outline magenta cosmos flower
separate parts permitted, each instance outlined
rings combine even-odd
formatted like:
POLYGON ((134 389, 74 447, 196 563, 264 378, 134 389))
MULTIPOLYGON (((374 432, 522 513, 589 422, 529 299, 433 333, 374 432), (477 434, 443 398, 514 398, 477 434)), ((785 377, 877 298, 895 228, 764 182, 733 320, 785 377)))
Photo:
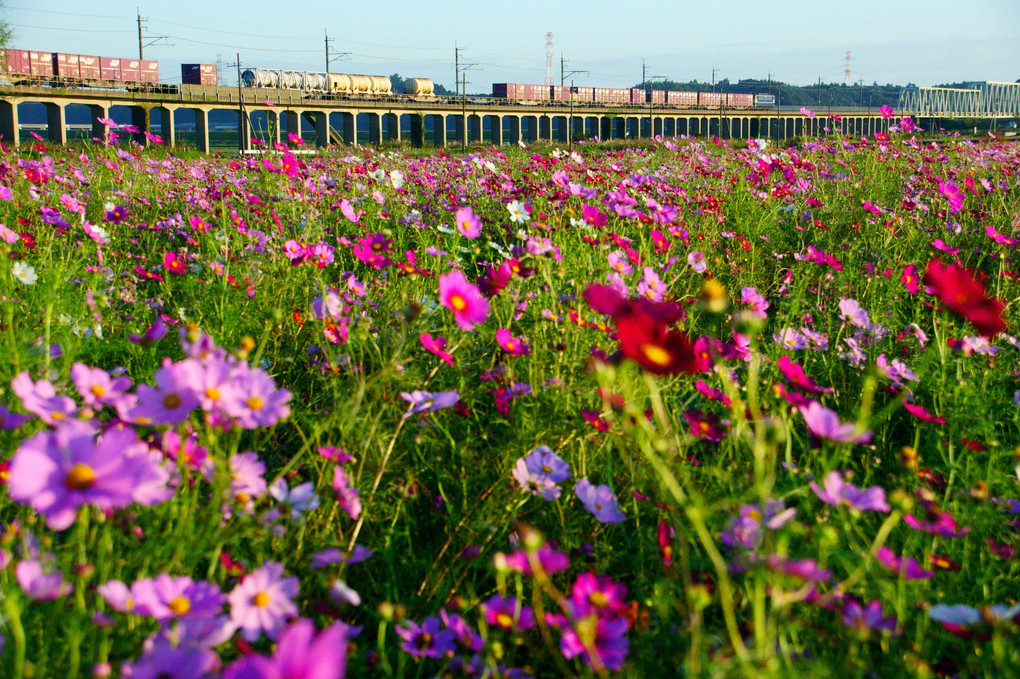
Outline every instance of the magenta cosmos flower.
POLYGON ((440 358, 442 361, 451 366, 455 365, 453 355, 445 350, 447 342, 446 338, 438 337, 434 338, 428 333, 420 333, 419 340, 424 349, 440 358))
POLYGON ((72 524, 79 507, 86 504, 109 510, 125 507, 135 501, 135 490, 153 479, 153 463, 148 454, 148 446, 138 440, 132 429, 110 430, 97 440, 93 428, 82 421, 70 420, 51 431, 40 432, 23 443, 13 456, 8 481, 11 498, 30 505, 45 518, 50 529, 63 530, 72 524))
POLYGON ((875 554, 877 561, 886 568, 898 574, 905 579, 910 580, 925 579, 929 579, 934 576, 934 571, 926 570, 921 567, 916 560, 907 556, 897 557, 888 546, 883 546, 875 554))
POLYGON ((278 679, 285 678, 318 679, 340 679, 345 675, 346 667, 347 626, 341 622, 336 622, 317 636, 313 623, 306 619, 300 619, 291 624, 282 634, 273 655, 269 657, 253 654, 236 661, 225 670, 224 679, 278 679))
POLYGON ((863 490, 845 481, 843 476, 840 472, 832 471, 825 477, 823 489, 813 482, 809 483, 811 490, 824 502, 833 506, 846 506, 855 511, 864 511, 869 510, 885 512, 890 511, 890 507, 887 503, 884 489, 878 486, 874 486, 863 490))
POLYGON ((462 329, 471 331, 475 325, 483 323, 487 319, 489 308, 488 303, 477 287, 467 281, 461 271, 452 271, 440 277, 439 282, 439 301, 445 307, 453 311, 455 320, 462 329))
POLYGON ((297 577, 283 577, 283 565, 270 561, 248 574, 240 584, 229 594, 228 599, 231 606, 231 620, 242 632, 243 637, 250 642, 256 641, 264 631, 272 640, 277 637, 288 619, 297 616, 298 610, 292 599, 298 595, 299 583, 297 577))
POLYGON ((531 353, 531 345, 525 343, 523 339, 518 337, 513 337, 510 330, 505 328, 499 328, 496 332, 496 338, 497 342, 502 349, 513 356, 523 356, 531 353))

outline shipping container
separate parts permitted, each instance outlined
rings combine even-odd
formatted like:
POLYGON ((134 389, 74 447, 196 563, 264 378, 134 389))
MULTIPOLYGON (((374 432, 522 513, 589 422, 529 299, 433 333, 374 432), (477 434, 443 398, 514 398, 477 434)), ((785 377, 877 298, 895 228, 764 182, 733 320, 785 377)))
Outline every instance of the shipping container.
POLYGON ((646 99, 647 93, 644 88, 630 88, 630 103, 635 104, 642 104, 646 103, 646 99))
POLYGON ((28 51, 18 50, 0 50, 0 54, 4 60, 4 72, 10 76, 27 76, 31 74, 31 64, 28 51))
POLYGON ((652 90, 650 94, 650 101, 655 104, 666 104, 666 92, 661 90, 652 90))
POLYGON ((122 59, 120 69, 121 74, 120 79, 124 82, 141 82, 140 60, 136 59, 122 59))
POLYGON ((669 91, 667 95, 667 103, 670 105, 682 107, 688 107, 697 105, 697 93, 689 91, 669 91))
POLYGON ((698 92, 698 105, 705 107, 719 107, 722 103, 722 93, 702 92, 698 92))
POLYGON ((58 78, 76 80, 80 78, 79 63, 79 56, 76 54, 52 53, 53 69, 55 74, 58 78))
POLYGON ((776 106, 776 99, 775 95, 767 94, 759 94, 754 96, 754 102, 756 106, 776 106))
POLYGON ((208 64, 181 64, 182 83, 187 84, 213 85, 217 85, 217 69, 216 65, 208 64))
POLYGON ((738 94, 736 93, 731 95, 730 100, 730 105, 735 108, 750 108, 753 104, 753 94, 738 94))
POLYGON ((147 83, 154 83, 158 84, 160 80, 159 75, 158 61, 146 60, 141 60, 141 64, 140 68, 141 72, 141 81, 147 83))
POLYGON ((550 99, 554 101, 567 101, 569 96, 570 90, 570 86, 560 86, 552 85, 550 88, 550 99))
POLYGON ((590 102, 594 101, 594 87, 575 87, 573 95, 574 100, 580 102, 590 102))
POLYGON ((118 58, 100 57, 100 79, 110 81, 121 81, 121 66, 122 60, 118 58))
POLYGON ((492 88, 492 95, 494 98, 505 99, 516 99, 516 84, 508 83, 493 83, 492 88))
POLYGON ((79 69, 80 77, 84 80, 99 80, 101 77, 101 64, 100 57, 87 55, 79 55, 79 69))
POLYGON ((624 104, 630 102, 630 91, 625 88, 607 88, 608 92, 606 101, 609 103, 619 103, 624 104))
POLYGON ((29 56, 31 73, 33 77, 52 77, 55 73, 55 67, 54 54, 49 52, 38 52, 30 51, 29 56))

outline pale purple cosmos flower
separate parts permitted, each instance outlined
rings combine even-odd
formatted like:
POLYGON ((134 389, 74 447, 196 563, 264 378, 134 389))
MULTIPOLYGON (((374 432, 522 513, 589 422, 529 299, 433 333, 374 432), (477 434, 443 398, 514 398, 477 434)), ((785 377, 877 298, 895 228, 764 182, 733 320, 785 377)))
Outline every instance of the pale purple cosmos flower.
POLYGON ((289 390, 277 388, 275 381, 269 374, 259 368, 250 368, 240 364, 236 367, 230 386, 229 398, 224 394, 223 410, 243 429, 252 429, 271 426, 290 415, 290 409, 287 404, 293 396, 289 390))
POLYGON ((46 518, 48 526, 55 530, 64 530, 72 524, 79 507, 86 504, 109 510, 127 506, 135 501, 135 494, 139 485, 152 479, 152 463, 148 455, 148 446, 138 440, 132 429, 112 429, 97 440, 92 426, 77 420, 69 420, 54 430, 40 432, 22 443, 13 458, 8 479, 10 498, 30 505, 46 518))
POLYGON ((626 618, 616 617, 596 616, 593 612, 586 615, 577 615, 577 626, 566 626, 562 632, 560 647, 564 656, 569 659, 579 655, 593 668, 619 669, 624 664, 629 646, 626 634, 629 626, 626 618), (583 622, 584 636, 588 643, 583 640, 578 628, 582 627, 583 622), (590 654, 593 649, 595 657, 590 654))
POLYGON ((65 582, 61 572, 44 567, 42 560, 27 560, 18 562, 15 568, 15 575, 19 585, 29 598, 39 601, 51 600, 65 596, 72 590, 71 586, 65 582))
POLYGON ((71 368, 70 375, 85 404, 93 407, 114 406, 120 401, 132 386, 132 380, 128 377, 123 375, 112 379, 107 372, 98 368, 92 368, 76 361, 71 368))
POLYGON ((617 250, 610 253, 607 257, 609 266, 617 273, 626 275, 632 272, 633 270, 628 261, 626 254, 621 250, 617 250))
POLYGON ((810 482, 810 488, 822 501, 835 507, 846 506, 855 511, 870 511, 890 512, 890 507, 886 501, 885 490, 878 486, 874 486, 863 490, 845 481, 841 472, 833 471, 827 474, 824 480, 824 489, 819 487, 815 482, 810 482))
POLYGON ((824 407, 818 401, 813 401, 806 406, 800 406, 800 411, 810 432, 820 438, 831 440, 840 443, 851 443, 858 444, 867 443, 871 437, 871 431, 858 432, 857 426, 853 423, 843 423, 835 412, 824 407))
POLYGON ((759 318, 763 319, 767 318, 767 310, 770 306, 765 297, 758 293, 754 287, 743 287, 741 290, 741 303, 751 306, 750 313, 759 318))
POLYGON ((695 273, 704 273, 707 269, 707 263, 703 254, 699 251, 693 251, 689 253, 687 260, 688 264, 695 273))
POLYGON ((840 617, 846 626, 861 630, 872 630, 889 633, 895 635, 897 621, 895 616, 883 617, 882 604, 878 601, 872 601, 863 606, 853 599, 844 604, 840 617))
POLYGON ((341 679, 346 675, 348 626, 338 621, 316 636, 314 624, 308 619, 299 619, 291 624, 282 632, 273 655, 268 657, 256 654, 251 654, 232 663, 224 672, 223 679, 341 679))
POLYGON ((937 622, 954 634, 961 634, 969 627, 988 624, 1005 620, 1016 620, 1020 613, 1020 604, 1008 608, 1002 605, 994 605, 980 609, 962 604, 951 605, 941 604, 935 604, 928 611, 929 617, 937 622))
POLYGON ((742 548, 748 550, 753 550, 760 546, 764 536, 763 527, 773 531, 777 530, 793 519, 796 513, 796 508, 786 508, 783 501, 768 499, 763 504, 749 505, 744 505, 740 508, 738 516, 730 520, 720 537, 721 541, 728 546, 742 548))
POLYGON ((168 358, 155 374, 156 388, 149 385, 139 385, 137 389, 138 402, 128 413, 139 424, 177 425, 184 421, 199 404, 199 400, 195 390, 196 386, 191 381, 191 375, 184 363, 170 363, 168 358))
POLYGON ((251 450, 235 455, 229 461, 231 485, 230 490, 231 497, 243 505, 250 503, 253 498, 260 497, 267 489, 267 484, 264 478, 265 464, 260 461, 256 453, 251 450))
POLYGON ((165 641, 160 640, 147 649, 134 663, 126 663, 122 670, 122 676, 134 679, 204 679, 217 669, 219 662, 217 655, 209 649, 186 646, 176 647, 165 641))
POLYGON ((220 614, 225 599, 217 585, 202 581, 194 581, 188 576, 173 577, 164 572, 152 579, 141 579, 134 582, 131 588, 136 614, 153 617, 157 620, 165 620, 183 618, 193 618, 214 617, 220 614))
POLYGON ((540 496, 547 501, 555 500, 560 496, 561 490, 557 484, 571 476, 570 466, 545 445, 538 447, 526 456, 517 460, 512 474, 524 490, 540 496))
POLYGON ((414 414, 433 411, 454 406, 459 400, 459 395, 457 391, 438 392, 434 393, 420 390, 417 390, 409 393, 405 392, 401 392, 401 397, 410 404, 410 409, 404 413, 404 418, 408 417, 414 414))
POLYGON ((887 378, 892 381, 895 385, 902 386, 904 380, 909 381, 919 381, 919 377, 900 360, 894 358, 891 362, 886 359, 885 354, 881 354, 876 360, 876 364, 880 372, 887 378))
POLYGON ((5 406, 0 403, 0 429, 5 430, 13 430, 19 428, 24 424, 32 419, 31 417, 24 415, 12 412, 5 406))
POLYGON ((781 345, 785 350, 800 350, 809 348, 809 341, 807 337, 794 328, 790 327, 783 327, 778 334, 773 333, 773 340, 781 345))
POLYGON ((63 395, 57 395, 54 387, 49 381, 45 380, 32 381, 28 372, 21 372, 13 379, 11 384, 13 392, 21 399, 23 407, 28 411, 36 415, 50 426, 66 420, 77 412, 77 407, 73 400, 63 395))
POLYGON ((619 523, 625 520, 625 516, 619 508, 617 498, 608 485, 593 486, 585 477, 575 483, 575 493, 584 505, 586 510, 595 516, 597 520, 603 523, 619 523))
POLYGON ((400 626, 396 628, 396 632, 403 640, 401 647, 404 651, 415 657, 426 657, 437 659, 455 651, 454 641, 455 637, 453 632, 443 628, 440 619, 435 616, 429 616, 419 625, 411 620, 407 620, 400 626))
POLYGON ((294 577, 283 577, 283 564, 269 561, 247 575, 244 579, 227 597, 231 607, 230 618, 248 642, 255 642, 264 631, 269 638, 276 639, 288 619, 298 615, 298 610, 292 599, 297 596, 299 589, 298 579, 294 577))
POLYGON ((839 305, 840 313, 840 317, 848 320, 854 326, 863 329, 867 329, 870 325, 870 320, 868 312, 862 308, 857 300, 851 299, 841 299, 839 305))

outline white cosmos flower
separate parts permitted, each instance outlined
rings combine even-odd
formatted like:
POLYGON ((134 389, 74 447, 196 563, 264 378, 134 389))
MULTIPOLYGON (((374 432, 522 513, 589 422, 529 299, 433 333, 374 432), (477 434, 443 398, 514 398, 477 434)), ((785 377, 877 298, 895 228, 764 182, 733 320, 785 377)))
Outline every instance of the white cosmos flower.
POLYGON ((12 274, 16 280, 26 285, 34 285, 38 279, 35 269, 30 265, 19 261, 14 264, 12 268, 12 274))
POLYGON ((510 214, 511 222, 524 224, 530 220, 530 216, 526 211, 523 204, 518 201, 513 201, 506 206, 510 214))

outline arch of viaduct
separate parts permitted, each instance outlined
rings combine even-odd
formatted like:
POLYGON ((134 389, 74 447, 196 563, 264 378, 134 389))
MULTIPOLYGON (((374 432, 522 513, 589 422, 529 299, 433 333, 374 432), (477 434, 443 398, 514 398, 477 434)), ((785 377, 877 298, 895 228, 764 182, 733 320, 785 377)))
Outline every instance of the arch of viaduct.
MULTIPOLYGON (((715 135, 725 138, 771 138, 779 140, 797 136, 815 136, 832 132, 859 136, 888 130, 889 121, 876 114, 854 112, 808 115, 770 110, 708 110, 575 107, 572 112, 561 106, 516 106, 418 102, 405 100, 360 102, 304 100, 299 93, 266 90, 228 91, 228 101, 212 101, 207 97, 184 100, 179 96, 130 93, 73 92, 54 95, 45 88, 7 88, 36 90, 19 92, 0 92, 0 133, 5 141, 17 145, 19 134, 18 104, 32 102, 44 105, 47 113, 46 136, 52 143, 67 143, 66 107, 70 105, 86 105, 91 112, 92 136, 101 138, 106 128, 100 120, 108 117, 111 107, 124 106, 130 110, 132 124, 144 131, 157 121, 165 144, 177 145, 176 119, 183 110, 193 115, 197 148, 202 152, 210 152, 210 114, 215 111, 238 111, 241 97, 245 114, 233 119, 241 121, 239 145, 250 149, 253 135, 267 143, 281 142, 281 130, 298 135, 305 131, 314 136, 315 145, 393 142, 407 140, 416 145, 433 145, 531 142, 541 140, 565 142, 570 138, 622 139, 654 136, 715 135)), ((134 140, 146 144, 144 133, 137 133, 134 140)))

